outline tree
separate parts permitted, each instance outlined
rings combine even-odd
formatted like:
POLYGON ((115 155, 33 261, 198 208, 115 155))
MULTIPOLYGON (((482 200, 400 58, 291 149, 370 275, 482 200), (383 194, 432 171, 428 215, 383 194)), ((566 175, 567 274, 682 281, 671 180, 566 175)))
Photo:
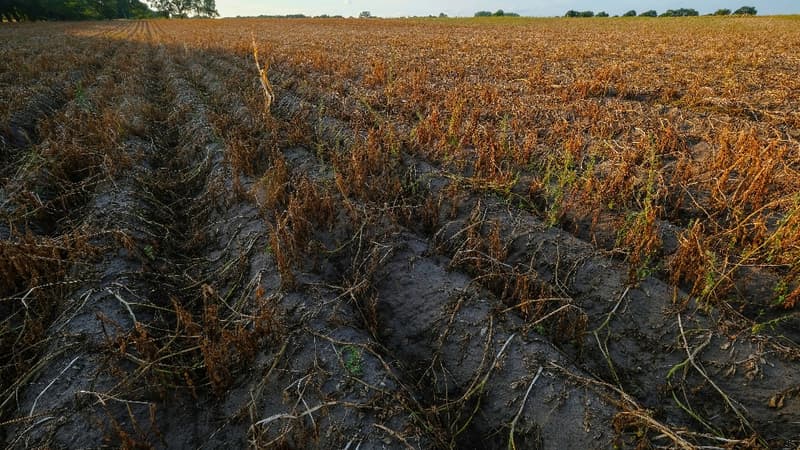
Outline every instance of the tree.
POLYGON ((443 12, 442 12, 437 16, 440 18, 446 18, 449 16, 443 12))
POLYGON ((489 11, 479 11, 474 14, 474 17, 488 17, 492 16, 492 13, 489 11))
POLYGON ((639 14, 639 17, 657 17, 658 15, 656 11, 654 10, 649 10, 639 14))
POLYGON ((609 14, 604 11, 603 11, 596 13, 596 17, 609 17, 609 14))
POLYGON ((202 0, 202 5, 200 11, 198 11, 198 15, 205 17, 217 17, 220 15, 216 9, 215 0, 202 0))
POLYGON ((628 11, 621 16, 623 17, 635 17, 637 14, 638 13, 634 10, 630 10, 628 11))
POLYGON ((175 6, 176 16, 182 18, 186 18, 192 10, 194 10, 199 3, 197 0, 171 0, 175 6))
POLYGON ((177 17, 184 18, 189 16, 189 13, 193 13, 198 16, 205 17, 215 17, 219 15, 216 9, 215 0, 151 0, 151 3, 155 9, 159 11, 167 17, 177 17))
POLYGON ((172 0, 150 0, 152 7, 158 11, 164 16, 169 17, 175 14, 175 6, 172 0))
POLYGON ((137 18, 152 17, 153 13, 146 5, 137 0, 0 0, 0 16, 3 20, 12 21, 37 20, 92 20, 126 18, 137 18))
POLYGON ((693 9, 681 8, 676 10, 668 10, 660 16, 667 17, 679 17, 698 16, 699 12, 693 9))
POLYGON ((732 14, 730 9, 717 9, 719 10, 715 11, 713 15, 718 16, 724 16, 732 14))
POLYGON ((755 7, 749 6, 743 6, 733 12, 733 14, 738 15, 757 15, 757 11, 755 7))
POLYGON ((494 16, 500 17, 504 16, 504 11, 502 9, 498 9, 493 15, 494 16))
POLYGON ((594 13, 591 11, 581 11, 569 10, 565 15, 565 17, 594 17, 594 13))

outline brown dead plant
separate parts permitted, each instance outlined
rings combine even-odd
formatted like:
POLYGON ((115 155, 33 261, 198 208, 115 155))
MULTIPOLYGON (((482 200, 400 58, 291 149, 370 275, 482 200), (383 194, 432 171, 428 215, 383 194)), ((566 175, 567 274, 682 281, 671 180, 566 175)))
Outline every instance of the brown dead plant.
POLYGON ((265 61, 263 67, 259 60, 258 47, 254 36, 252 36, 252 49, 254 61, 258 72, 260 82, 263 90, 265 103, 264 110, 268 117, 270 114, 271 106, 274 100, 274 93, 272 85, 268 79, 269 62, 265 61))

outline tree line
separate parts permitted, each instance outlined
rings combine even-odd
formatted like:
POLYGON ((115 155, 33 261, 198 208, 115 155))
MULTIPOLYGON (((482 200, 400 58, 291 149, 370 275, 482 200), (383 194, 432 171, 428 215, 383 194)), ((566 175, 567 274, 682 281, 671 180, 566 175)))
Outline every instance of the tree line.
POLYGON ((149 17, 154 14, 147 5, 138 0, 0 0, 0 21, 52 20, 90 20, 149 17))
POLYGON ((499 9, 493 13, 490 11, 479 11, 474 14, 474 17, 519 17, 520 15, 516 13, 512 12, 506 12, 501 9, 499 9))
MULTIPOLYGON (((664 12, 659 15, 656 10, 648 10, 638 14, 635 10, 626 11, 621 17, 633 17, 638 15, 640 17, 679 17, 700 16, 697 10, 689 8, 681 8, 679 9, 670 9, 664 12)), ((749 6, 744 6, 732 12, 730 9, 719 9, 711 15, 721 16, 728 15, 757 15, 757 11, 755 7, 749 6)), ((610 17, 604 10, 596 14, 592 11, 580 11, 570 10, 566 12, 565 17, 610 17)))
POLYGON ((202 17, 217 17, 219 14, 216 9, 215 0, 150 0, 155 9, 162 15, 169 17, 184 18, 192 15, 202 17))
POLYGON ((94 20, 117 19, 137 19, 157 17, 187 17, 191 15, 203 17, 215 17, 219 15, 216 9, 215 0, 150 0, 150 4, 155 10, 151 9, 147 4, 140 0, 0 0, 0 21, 11 22, 49 20, 94 20))

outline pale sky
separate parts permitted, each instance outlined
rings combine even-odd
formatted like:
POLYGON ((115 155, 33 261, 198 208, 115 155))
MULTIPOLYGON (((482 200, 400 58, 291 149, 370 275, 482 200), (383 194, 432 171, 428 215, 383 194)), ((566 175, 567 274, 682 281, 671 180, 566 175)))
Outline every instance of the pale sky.
POLYGON ((263 14, 305 14, 310 16, 324 14, 350 16, 356 16, 362 11, 369 11, 375 16, 390 17, 421 15, 438 15, 441 11, 450 16, 471 16, 477 11, 483 10, 494 11, 498 9, 527 16, 561 16, 568 10, 582 10, 605 11, 612 15, 621 14, 631 9, 641 12, 652 8, 661 13, 667 9, 690 8, 698 10, 700 14, 709 13, 721 8, 736 9, 744 5, 757 7, 759 15, 784 14, 800 14, 800 1, 796 0, 609 0, 601 1, 579 0, 409 0, 401 1, 371 0, 216 0, 217 9, 222 17, 243 16, 251 16, 263 14))

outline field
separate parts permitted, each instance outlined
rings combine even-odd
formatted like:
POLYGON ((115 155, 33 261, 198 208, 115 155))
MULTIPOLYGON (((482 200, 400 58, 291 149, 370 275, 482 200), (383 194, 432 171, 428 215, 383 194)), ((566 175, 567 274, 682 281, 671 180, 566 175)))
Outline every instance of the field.
POLYGON ((12 448, 242 448, 787 448, 800 447, 800 24, 796 17, 659 19, 161 20, 84 23, 2 24, 0 34, 0 441, 12 448))

